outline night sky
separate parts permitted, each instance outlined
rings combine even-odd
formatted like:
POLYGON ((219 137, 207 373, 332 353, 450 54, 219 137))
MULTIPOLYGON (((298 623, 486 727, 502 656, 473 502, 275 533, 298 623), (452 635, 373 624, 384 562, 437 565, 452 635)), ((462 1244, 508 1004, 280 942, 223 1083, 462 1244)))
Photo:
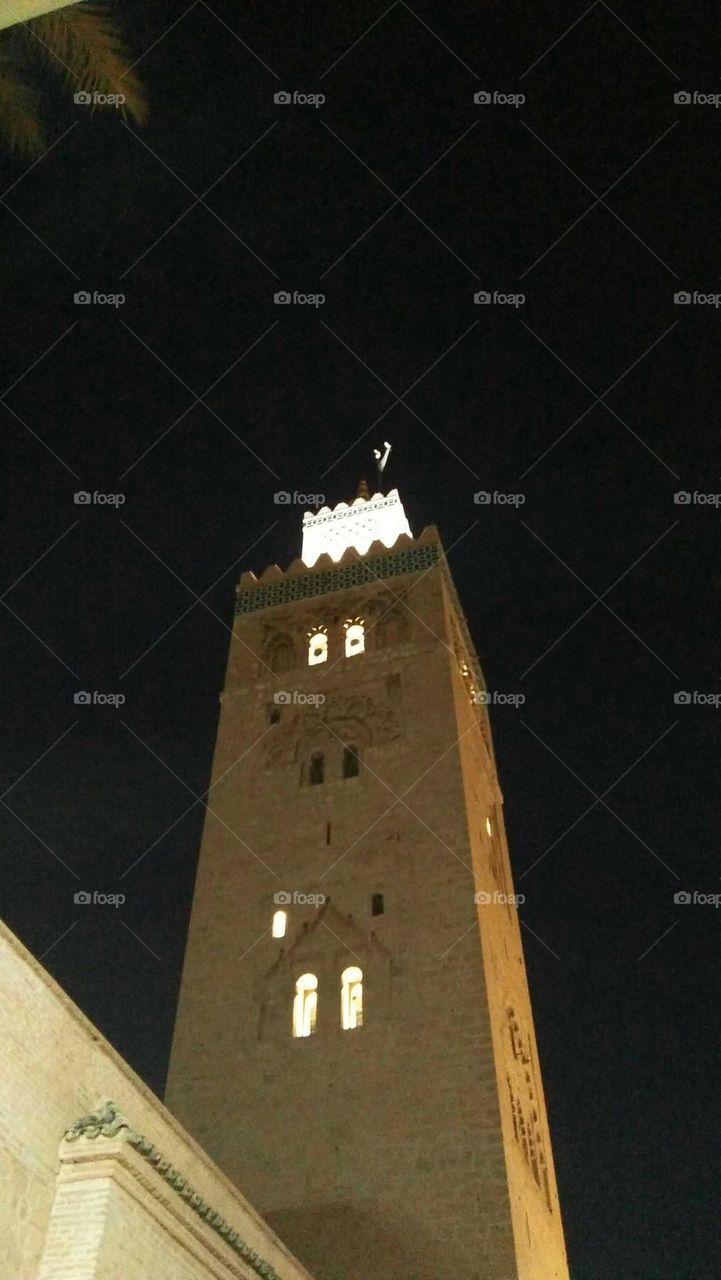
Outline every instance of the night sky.
POLYGON ((123 5, 126 34, 152 106, 147 128, 129 129, 114 112, 92 115, 47 77, 48 154, 37 164, 2 158, 2 677, 2 909, 6 921, 154 1090, 163 1089, 237 581, 241 572, 299 555, 302 507, 274 504, 276 490, 322 493, 331 504, 354 496, 361 475, 373 483, 373 447, 393 442, 386 484, 399 486, 413 530, 438 525, 490 690, 524 694, 525 705, 490 708, 524 937, 573 1280, 716 1280, 720 1272, 718 1094, 721 913, 707 902, 675 903, 676 892, 721 893, 718 751, 718 683, 719 509, 721 486, 718 439, 719 345, 721 286, 718 252, 718 111, 710 102, 674 102, 674 93, 717 93, 719 26, 714 5, 519 4, 238 5, 161 1, 123 5), (126 894, 123 907, 75 904, 79 890, 126 894), (322 305, 275 305, 277 290, 326 295, 322 305), (125 696, 124 706, 74 704, 78 690, 125 696), (78 290, 126 295, 122 305, 74 303, 78 290), (124 496, 123 506, 74 503, 78 490, 124 496), (274 103, 278 91, 326 95, 323 105, 274 103), (478 491, 523 495, 523 505, 473 503, 478 491), (474 304, 476 291, 525 296, 521 304, 474 304), (523 104, 493 100, 493 94, 525 94, 523 104))

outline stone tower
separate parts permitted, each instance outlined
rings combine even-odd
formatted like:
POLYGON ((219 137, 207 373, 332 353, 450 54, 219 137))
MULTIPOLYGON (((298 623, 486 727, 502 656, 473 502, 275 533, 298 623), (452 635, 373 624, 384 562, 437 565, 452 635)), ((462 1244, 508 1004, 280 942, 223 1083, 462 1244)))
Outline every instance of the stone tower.
POLYGON ((412 537, 396 490, 304 516, 303 559, 241 578, 169 1072, 167 1104, 319 1280, 569 1280, 550 1140, 481 673, 435 527, 412 537))

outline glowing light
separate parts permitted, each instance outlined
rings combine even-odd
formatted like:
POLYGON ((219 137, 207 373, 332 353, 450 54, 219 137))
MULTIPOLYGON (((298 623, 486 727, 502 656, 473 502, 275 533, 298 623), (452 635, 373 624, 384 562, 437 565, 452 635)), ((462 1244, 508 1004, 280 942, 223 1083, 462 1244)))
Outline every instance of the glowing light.
POLYGON ((347 549, 353 547, 363 556, 374 541, 380 541, 385 547, 392 548, 401 534, 412 535, 397 489, 393 489, 386 495, 377 492, 370 498, 357 497, 351 505, 341 502, 334 508, 325 507, 315 514, 306 511, 303 520, 302 561, 308 566, 313 566, 321 554, 328 554, 333 561, 338 561, 347 549))
POLYGON ((293 1037, 299 1038, 311 1035, 315 1030, 317 1010, 317 977, 307 972, 296 980, 296 992, 293 1009, 293 1037))
POLYGON ((491 837, 493 833, 492 823, 490 817, 487 816, 485 821, 486 829, 488 836, 491 837))
POLYGON ((274 913, 272 923, 272 938, 281 938, 285 936, 286 928, 287 914, 284 910, 279 910, 274 913))
POLYGON ((308 665, 315 665, 327 661, 328 651, 328 637, 324 632, 319 631, 310 635, 309 639, 308 654, 308 665))
POLYGON ((342 988, 341 993, 341 1017, 343 1029, 354 1029, 363 1025, 363 994, 362 981, 363 975, 361 969, 356 966, 349 966, 341 975, 342 988))
POLYGON ((345 624, 346 629, 345 644, 345 654, 347 658, 364 652, 365 646, 365 631, 363 621, 357 620, 354 622, 349 622, 345 624))

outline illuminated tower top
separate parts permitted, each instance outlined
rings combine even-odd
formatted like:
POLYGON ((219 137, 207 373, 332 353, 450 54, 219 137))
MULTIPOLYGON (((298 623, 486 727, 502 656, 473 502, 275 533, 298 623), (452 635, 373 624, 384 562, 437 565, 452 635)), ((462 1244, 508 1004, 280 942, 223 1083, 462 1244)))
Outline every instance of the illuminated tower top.
POLYGON ((303 521, 302 561, 306 566, 312 567, 323 553, 327 554, 337 562, 348 548, 354 548, 363 556, 374 542, 379 541, 390 549, 401 534, 413 537, 397 489, 392 489, 385 495, 378 492, 369 497, 366 485, 362 485, 359 496, 351 503, 340 502, 333 508, 325 506, 315 514, 306 511, 303 521))

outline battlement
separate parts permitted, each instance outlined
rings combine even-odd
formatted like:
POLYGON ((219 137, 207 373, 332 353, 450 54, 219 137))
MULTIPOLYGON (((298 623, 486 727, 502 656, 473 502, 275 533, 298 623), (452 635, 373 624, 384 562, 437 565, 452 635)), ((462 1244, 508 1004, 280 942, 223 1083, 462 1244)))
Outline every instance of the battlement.
POLYGON ((302 558, 294 559, 285 571, 276 564, 268 566, 258 578, 253 572, 243 572, 236 591, 235 615, 245 614, 287 603, 430 568, 444 557, 437 528, 432 525, 424 528, 417 539, 401 532, 390 548, 379 539, 372 542, 363 555, 354 547, 349 547, 336 559, 329 553, 320 554, 311 569, 302 558))

